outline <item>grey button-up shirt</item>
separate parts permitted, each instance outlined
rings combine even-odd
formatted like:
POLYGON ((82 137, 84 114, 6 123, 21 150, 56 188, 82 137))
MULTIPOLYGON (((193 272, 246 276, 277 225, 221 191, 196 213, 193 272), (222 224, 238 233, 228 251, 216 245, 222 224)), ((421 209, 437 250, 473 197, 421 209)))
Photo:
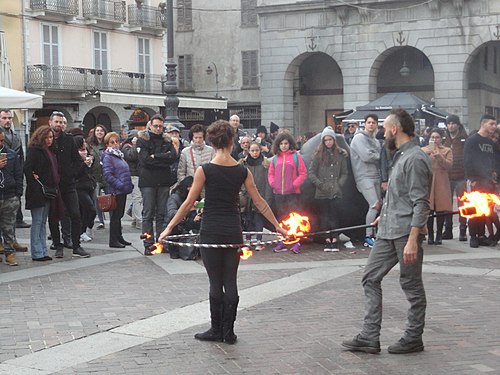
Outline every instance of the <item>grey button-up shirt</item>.
POLYGON ((422 228, 426 225, 430 211, 429 200, 429 196, 432 179, 432 168, 430 158, 413 141, 409 141, 401 146, 394 156, 388 182, 388 188, 381 212, 380 217, 380 221, 378 227, 377 238, 386 239, 390 240, 400 238, 409 234, 412 227, 422 228))

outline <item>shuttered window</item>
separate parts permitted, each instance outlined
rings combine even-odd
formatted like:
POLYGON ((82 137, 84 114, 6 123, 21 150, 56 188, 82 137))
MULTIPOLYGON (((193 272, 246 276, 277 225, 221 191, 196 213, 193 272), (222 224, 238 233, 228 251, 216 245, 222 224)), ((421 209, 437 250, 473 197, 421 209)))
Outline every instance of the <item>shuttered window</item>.
POLYGON ((251 88, 258 87, 259 84, 258 79, 258 50, 253 50, 251 51, 242 51, 242 86, 251 88))
POLYGON ((180 90, 193 90, 193 74, 192 59, 192 55, 178 56, 178 84, 180 90))
POLYGON ((256 13, 257 0, 241 0, 241 25, 246 27, 251 26, 257 26, 257 11, 256 13))
POLYGON ((193 29, 192 20, 192 0, 177 0, 177 31, 190 31, 193 29))

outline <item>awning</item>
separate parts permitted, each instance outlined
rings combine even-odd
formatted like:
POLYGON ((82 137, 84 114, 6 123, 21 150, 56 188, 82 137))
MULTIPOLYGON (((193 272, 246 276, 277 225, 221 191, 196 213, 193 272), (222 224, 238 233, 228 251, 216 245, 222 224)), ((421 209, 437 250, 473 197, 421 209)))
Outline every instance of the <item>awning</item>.
POLYGON ((0 87, 0 108, 23 109, 33 109, 42 108, 43 104, 42 96, 28 93, 3 87, 0 87))
MULTIPOLYGON (((100 103, 106 103, 128 105, 140 107, 164 107, 165 96, 157 95, 150 95, 132 94, 105 92, 100 91, 100 103)), ((227 99, 195 97, 179 96, 179 108, 208 109, 227 109, 227 99)))
POLYGON ((386 118, 390 111, 390 109, 388 110, 357 110, 352 113, 344 118, 342 121, 344 123, 353 122, 364 123, 364 119, 366 115, 371 114, 375 114, 379 117, 379 122, 383 122, 385 118, 386 118))

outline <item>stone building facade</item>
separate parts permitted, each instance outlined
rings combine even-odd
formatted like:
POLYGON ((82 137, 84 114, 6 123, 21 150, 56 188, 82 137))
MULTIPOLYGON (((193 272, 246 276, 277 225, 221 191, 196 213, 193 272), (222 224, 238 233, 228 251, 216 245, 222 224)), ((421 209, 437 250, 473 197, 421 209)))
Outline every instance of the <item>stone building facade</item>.
POLYGON ((477 128, 480 115, 487 111, 500 117, 500 2, 496 0, 367 0, 313 0, 307 1, 285 0, 176 0, 178 8, 190 9, 191 24, 188 28, 176 29, 176 54, 190 57, 192 61, 192 86, 185 92, 206 95, 215 92, 227 98, 230 113, 244 113, 245 106, 252 108, 257 116, 253 123, 259 122, 267 126, 272 121, 299 134, 309 131, 318 131, 333 118, 331 114, 363 105, 389 92, 409 92, 450 113, 457 114, 469 128, 477 128), (214 62, 218 71, 217 88, 212 75, 207 75, 206 70, 214 62))

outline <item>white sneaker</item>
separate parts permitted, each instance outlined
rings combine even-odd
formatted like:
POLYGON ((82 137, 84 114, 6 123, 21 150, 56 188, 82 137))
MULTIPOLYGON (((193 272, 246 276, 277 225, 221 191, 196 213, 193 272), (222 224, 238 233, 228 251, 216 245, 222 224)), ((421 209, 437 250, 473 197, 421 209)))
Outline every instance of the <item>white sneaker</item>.
POLYGON ((256 251, 261 251, 265 249, 265 246, 261 245, 257 245, 255 248, 256 251))
POLYGON ((87 236, 90 237, 91 241, 92 240, 94 236, 93 235, 93 229, 89 228, 87 228, 85 233, 86 233, 87 236))
POLYGON ((80 237, 80 241, 84 242, 88 242, 92 241, 92 238, 90 237, 85 233, 82 233, 80 237))

